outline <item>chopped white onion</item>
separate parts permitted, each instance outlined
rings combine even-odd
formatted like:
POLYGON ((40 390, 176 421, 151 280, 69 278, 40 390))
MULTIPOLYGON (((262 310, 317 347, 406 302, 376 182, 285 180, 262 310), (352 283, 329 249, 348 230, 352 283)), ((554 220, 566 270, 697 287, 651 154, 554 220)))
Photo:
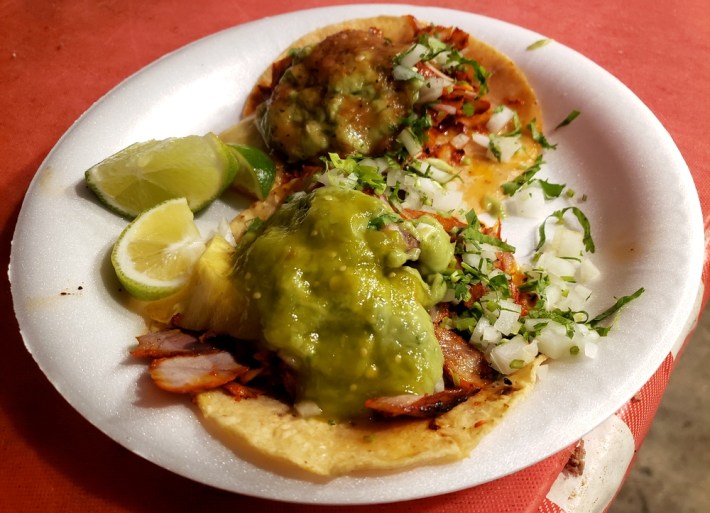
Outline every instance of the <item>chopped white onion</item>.
POLYGON ((298 402, 294 404, 294 407, 298 413, 302 417, 312 417, 320 415, 322 413, 322 409, 314 402, 309 400, 304 400, 298 402))
POLYGON ((502 336, 491 324, 485 316, 482 316, 478 321, 471 334, 470 342, 475 345, 484 349, 491 345, 497 344, 502 340, 502 336))
POLYGON ((426 103, 434 101, 440 98, 444 89, 450 82, 442 78, 437 77, 433 77, 426 80, 419 90, 419 95, 417 99, 417 103, 426 103))
POLYGON ((384 173, 389 169, 389 165, 386 159, 382 158, 372 158, 368 157, 363 159, 358 163, 362 166, 372 167, 378 169, 379 173, 384 173))
POLYGON ((437 77, 445 80, 448 84, 452 84, 455 82, 454 79, 446 74, 430 62, 425 62, 424 65, 431 73, 437 77))
POLYGON ((431 159, 431 161, 417 161, 415 168, 423 175, 440 183, 447 183, 454 177, 448 170, 442 169, 432 162, 436 160, 438 164, 438 159, 431 159))
POLYGON ((521 306, 511 301, 500 301, 499 305, 500 307, 498 318, 493 325, 493 327, 504 335, 509 335, 515 333, 520 326, 518 321, 520 316, 521 306))
POLYGON ((356 189, 358 176, 353 173, 346 175, 333 171, 329 171, 321 174, 318 178, 317 181, 327 186, 329 185, 342 187, 348 189, 356 189))
POLYGON ((492 326, 488 326, 483 329, 483 333, 482 338, 484 343, 488 345, 493 344, 497 344, 501 342, 502 338, 501 333, 492 326))
POLYGON ((567 336, 566 328, 560 324, 553 321, 548 321, 547 325, 543 328, 537 338, 536 338, 540 352, 553 359, 558 359, 570 355, 570 348, 575 345, 572 339, 567 336))
POLYGON ((401 65, 396 65, 393 69, 392 75, 395 80, 405 81, 421 77, 417 71, 416 68, 403 66, 401 65))
POLYGON ((589 283, 595 280, 600 276, 601 272, 589 258, 586 257, 582 259, 579 270, 579 281, 582 283, 589 283))
POLYGON ((421 61, 422 57, 429 51, 427 47, 418 43, 410 47, 407 51, 401 58, 399 64, 404 67, 410 68, 414 66, 421 61))
POLYGON ((557 285, 551 284, 546 287, 543 293, 545 297, 545 306, 546 310, 550 311, 556 308, 562 308, 561 303, 563 299, 563 293, 561 287, 557 285))
POLYGON ((575 261, 558 257, 552 252, 547 251, 542 253, 538 260, 537 265, 548 273, 560 277, 574 277, 576 273, 575 261))
POLYGON ((456 174, 457 170, 454 166, 444 160, 437 158, 433 157, 429 157, 422 160, 422 162, 432 165, 443 171, 444 171, 450 174, 456 174))
MULTIPOLYGON (((447 104, 442 103, 438 103, 431 106, 431 108, 435 110, 444 112, 448 114, 455 115, 457 111, 455 106, 447 104)), ((461 135, 463 134, 458 134, 461 135)))
POLYGON ((427 198, 433 198, 441 193, 443 190, 442 186, 435 180, 429 178, 423 177, 417 177, 415 183, 416 188, 424 194, 427 198))
POLYGON ((450 56, 450 52, 448 51, 444 51, 439 53, 434 57, 433 61, 437 64, 443 68, 444 67, 449 63, 450 56))
POLYGON ((592 292, 589 288, 581 284, 574 284, 569 290, 567 297, 567 305, 570 310, 578 312, 584 310, 592 292))
MULTIPOLYGON (((455 148, 459 150, 463 149, 465 146, 472 139, 466 134, 462 132, 451 139, 450 144, 455 148)), ((455 114, 455 108, 454 111, 455 114)))
POLYGON ((583 240, 584 233, 577 230, 573 230, 559 224, 555 229, 551 245, 558 257, 568 257, 572 258, 579 257, 583 254, 585 248, 583 240))
POLYGON ((549 366, 546 364, 541 364, 537 369, 536 375, 537 381, 538 382, 545 380, 547 378, 549 370, 549 366))
MULTIPOLYGON (((491 261, 495 261, 497 258, 497 253, 499 252, 499 248, 490 244, 486 243, 480 243, 478 249, 479 247, 478 251, 482 257, 491 261)), ((473 245, 466 245, 467 250, 474 251, 473 245)))
POLYGON ((402 170, 390 170, 387 174, 386 179, 386 183, 388 187, 395 187, 399 183, 403 183, 405 174, 402 170))
POLYGON ((536 186, 528 186, 520 189, 506 202, 507 212, 511 215, 528 218, 539 218, 543 216, 545 211, 545 199, 544 194, 541 188, 536 186))
POLYGON ((439 211, 448 212, 460 207, 463 203, 463 192, 457 187, 453 183, 449 182, 442 194, 435 195, 432 199, 432 207, 439 211))
POLYGON ((589 358, 596 358, 599 349, 598 344, 589 340, 588 339, 584 345, 584 355, 589 358))
POLYGON ((497 134, 506 127, 507 124, 513 119, 515 112, 506 106, 502 105, 494 110, 494 111, 486 125, 488 131, 493 134, 497 134))
POLYGON ((488 136, 478 132, 475 133, 471 135, 471 140, 477 144, 487 149, 490 143, 490 140, 488 136))
POLYGON ((488 140, 497 148, 499 155, 495 155, 491 150, 489 145, 488 157, 492 160, 496 160, 503 163, 510 162, 514 154, 522 148, 519 136, 508 136, 506 137, 491 135, 488 140))
POLYGON ((398 139, 404 146, 407 151, 412 157, 416 157, 420 154, 422 150, 422 146, 421 142, 417 139, 413 132, 409 128, 405 128, 399 133, 398 139))
POLYGON ((527 343, 521 335, 516 336, 492 348, 489 354, 490 361, 493 368, 504 374, 510 374, 533 361, 538 353, 538 347, 536 342, 527 343))
POLYGON ((474 253, 463 253, 461 256, 462 261, 468 265, 475 269, 482 270, 483 265, 485 261, 480 254, 474 253))
POLYGON ((421 210, 423 205, 422 204, 422 197, 417 191, 413 190, 408 190, 406 197, 401 204, 403 208, 421 210))

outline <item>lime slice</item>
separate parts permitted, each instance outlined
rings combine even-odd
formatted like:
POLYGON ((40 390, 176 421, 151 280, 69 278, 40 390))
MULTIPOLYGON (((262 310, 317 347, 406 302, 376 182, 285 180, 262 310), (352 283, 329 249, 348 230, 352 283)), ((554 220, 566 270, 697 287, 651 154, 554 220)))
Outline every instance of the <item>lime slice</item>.
POLYGON ((275 165, 269 156, 258 148, 251 146, 240 144, 228 144, 233 150, 240 165, 233 182, 234 186, 241 191, 260 200, 265 199, 272 187, 275 179, 276 173, 275 165))
POLYGON ((212 132, 202 136, 191 136, 161 140, 152 140, 131 145, 87 170, 85 174, 86 183, 104 204, 120 214, 132 219, 143 211, 169 199, 184 197, 193 213, 203 209, 218 197, 232 182, 239 166, 232 150, 212 132))
POLYGON ((167 296, 177 291, 187 283, 194 265, 204 251, 205 245, 193 220, 193 214, 185 198, 177 198, 162 203, 142 213, 124 229, 114 246, 111 256, 111 260, 121 285, 134 297, 145 300, 152 300, 167 296))

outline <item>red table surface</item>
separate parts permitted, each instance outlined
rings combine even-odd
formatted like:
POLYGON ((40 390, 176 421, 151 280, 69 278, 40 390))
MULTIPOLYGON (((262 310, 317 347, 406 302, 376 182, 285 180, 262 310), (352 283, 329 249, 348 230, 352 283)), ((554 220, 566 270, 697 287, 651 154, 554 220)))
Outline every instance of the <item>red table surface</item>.
MULTIPOLYGON (((1 225, 0 268, 7 269, 13 232, 23 196, 36 170, 59 138, 86 109, 123 79, 164 54, 211 33, 266 16, 326 4, 312 0, 235 0, 167 1, 107 0, 100 2, 7 0, 0 2, 0 153, 2 157, 0 217, 1 225)), ((25 350, 13 312, 9 283, 3 275, 0 294, 0 314, 4 328, 4 354, 0 362, 0 511, 178 512, 230 508, 239 511, 302 511, 316 509, 252 499, 210 488, 176 476, 129 452, 98 431, 73 410, 48 382, 25 350)), ((670 132, 694 175, 706 219, 710 202, 710 145, 701 133, 710 116, 710 11, 705 0, 662 2, 651 0, 481 0, 477 2, 412 0, 406 3, 461 9, 504 20, 541 33, 584 54, 619 78, 645 102, 670 132)), ((351 509, 362 511, 473 511, 457 494, 398 505, 351 509)), ((549 466, 549 482, 540 482, 538 495, 520 499, 534 512, 564 460, 564 453, 541 463, 542 475, 549 466)), ((505 486, 516 486, 515 476, 505 481, 505 486)))

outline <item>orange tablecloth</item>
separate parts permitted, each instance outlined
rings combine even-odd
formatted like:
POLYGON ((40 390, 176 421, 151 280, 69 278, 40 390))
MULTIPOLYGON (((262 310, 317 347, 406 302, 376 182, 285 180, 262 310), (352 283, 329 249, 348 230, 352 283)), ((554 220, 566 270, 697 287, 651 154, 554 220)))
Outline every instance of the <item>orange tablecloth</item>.
MULTIPOLYGON (((120 81, 163 54, 216 31, 273 14, 325 4, 314 0, 238 0, 166 1, 107 0, 103 2, 6 0, 0 3, 0 153, 2 157, 0 217, 0 268, 7 269, 14 226, 27 185, 51 148, 77 117, 120 81)), ((38 369, 24 347, 14 316, 7 277, 0 284, 0 314, 5 327, 0 375, 0 512, 42 511, 143 512, 207 511, 225 508, 237 511, 303 511, 313 509, 248 498, 216 490, 178 477, 128 452, 95 429, 67 404, 38 369)), ((652 110, 673 136, 694 175, 706 219, 710 211, 710 145, 701 134, 710 113, 710 64, 710 13, 704 0, 610 2, 602 0, 480 0, 476 2, 410 0, 410 4, 456 8, 494 17, 540 32, 588 56, 628 85, 652 110)), ((544 497, 568 456, 566 451, 522 472, 474 490, 397 505, 351 508, 361 511, 560 511, 544 497), (498 495, 508 497, 506 505, 481 499, 498 495)), ((644 437, 672 367, 672 359, 667 361, 655 376, 634 433, 638 444, 644 437)))

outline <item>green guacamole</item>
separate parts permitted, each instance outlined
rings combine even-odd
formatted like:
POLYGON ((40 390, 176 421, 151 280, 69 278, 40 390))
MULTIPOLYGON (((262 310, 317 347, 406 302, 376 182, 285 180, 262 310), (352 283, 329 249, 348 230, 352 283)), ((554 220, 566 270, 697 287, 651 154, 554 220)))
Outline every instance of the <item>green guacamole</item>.
POLYGON ((367 398, 408 393, 431 393, 442 376, 443 359, 427 308, 440 300, 435 278, 453 258, 453 249, 442 227, 430 217, 419 247, 414 252, 398 230, 376 229, 370 221, 393 211, 380 200, 360 192, 333 187, 323 187, 286 204, 261 227, 260 231, 245 238, 237 249, 234 278, 242 283, 247 301, 247 317, 258 317, 264 344, 276 352, 295 371, 298 383, 296 401, 313 400, 328 418, 350 418, 366 414, 364 403, 367 398), (411 260, 429 254, 437 255, 422 263, 411 260))

